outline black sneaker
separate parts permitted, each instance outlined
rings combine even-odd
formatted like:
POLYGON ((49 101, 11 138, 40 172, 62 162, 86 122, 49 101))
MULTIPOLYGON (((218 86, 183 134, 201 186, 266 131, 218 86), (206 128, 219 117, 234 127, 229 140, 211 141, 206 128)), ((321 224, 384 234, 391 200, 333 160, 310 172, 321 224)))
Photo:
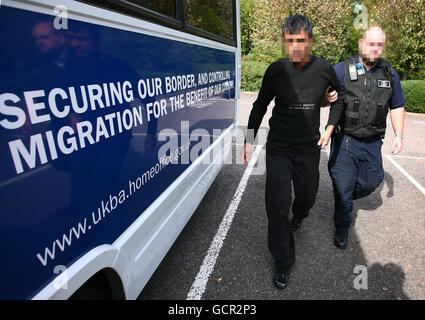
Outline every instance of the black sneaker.
POLYGON ((289 279, 289 273, 280 273, 278 272, 274 274, 273 278, 273 282, 275 286, 279 289, 284 289, 287 287, 289 279))
POLYGON ((348 231, 340 231, 336 230, 334 237, 334 243, 337 248, 342 249, 346 249, 348 242, 348 231))
POLYGON ((292 218, 290 222, 290 227, 293 232, 297 230, 301 227, 303 220, 303 219, 292 218))

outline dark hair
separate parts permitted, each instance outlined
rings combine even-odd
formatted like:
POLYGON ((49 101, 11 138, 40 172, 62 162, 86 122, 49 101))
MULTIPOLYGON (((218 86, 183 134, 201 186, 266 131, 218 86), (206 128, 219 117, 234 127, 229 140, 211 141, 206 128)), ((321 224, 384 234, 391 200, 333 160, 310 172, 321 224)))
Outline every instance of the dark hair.
POLYGON ((312 29, 313 28, 311 23, 308 18, 303 15, 299 14, 296 14, 286 18, 282 26, 282 34, 284 37, 284 32, 288 30, 290 34, 301 31, 305 30, 308 34, 309 38, 312 38, 313 34, 312 29))
POLYGON ((78 33, 87 33, 96 40, 100 40, 101 38, 100 31, 98 26, 75 20, 68 20, 68 30, 69 32, 78 33))

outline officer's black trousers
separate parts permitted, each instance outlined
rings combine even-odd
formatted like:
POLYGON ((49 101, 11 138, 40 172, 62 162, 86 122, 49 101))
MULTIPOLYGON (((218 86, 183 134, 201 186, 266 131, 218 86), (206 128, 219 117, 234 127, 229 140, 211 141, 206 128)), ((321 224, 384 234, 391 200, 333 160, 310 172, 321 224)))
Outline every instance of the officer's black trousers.
POLYGON ((361 141, 346 134, 340 133, 332 136, 331 149, 328 165, 328 169, 332 180, 335 203, 334 220, 336 230, 346 232, 348 231, 353 221, 353 200, 359 199, 367 196, 373 192, 382 182, 384 178, 384 171, 382 161, 381 149, 383 144, 381 138, 373 138, 361 141))
POLYGON ((266 145, 266 188, 265 195, 266 209, 268 220, 268 246, 271 254, 275 260, 277 272, 289 272, 291 267, 295 262, 295 248, 293 234, 290 228, 289 212, 292 205, 292 210, 294 217, 302 219, 308 216, 310 210, 314 205, 319 184, 319 172, 320 148, 315 141, 304 144, 290 144, 279 142, 275 142, 269 140, 266 145), (292 204, 292 183, 294 188, 295 197, 292 204))

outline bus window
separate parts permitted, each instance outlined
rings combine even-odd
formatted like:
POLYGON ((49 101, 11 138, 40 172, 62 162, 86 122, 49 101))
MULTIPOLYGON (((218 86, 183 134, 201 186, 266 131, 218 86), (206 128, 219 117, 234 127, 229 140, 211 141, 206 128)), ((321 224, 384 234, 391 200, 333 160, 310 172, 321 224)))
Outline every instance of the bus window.
POLYGON ((207 1, 203 0, 184 0, 184 7, 185 23, 217 35, 227 39, 234 40, 233 15, 233 0, 211 0, 207 1))
POLYGON ((131 2, 145 8, 156 12, 173 18, 176 18, 176 14, 175 1, 173 0, 132 0, 128 2, 131 2))

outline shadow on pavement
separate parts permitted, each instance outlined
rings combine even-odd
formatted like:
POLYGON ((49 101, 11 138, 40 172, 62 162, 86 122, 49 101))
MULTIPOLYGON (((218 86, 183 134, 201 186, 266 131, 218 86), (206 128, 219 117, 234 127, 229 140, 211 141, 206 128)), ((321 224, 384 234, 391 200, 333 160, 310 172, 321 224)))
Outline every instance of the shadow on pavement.
POLYGON ((394 195, 394 180, 390 174, 386 170, 384 173, 384 179, 380 186, 370 195, 367 197, 354 201, 354 210, 353 214, 354 220, 354 225, 359 210, 373 211, 379 208, 383 203, 382 194, 381 196, 384 185, 387 185, 388 189, 386 196, 386 198, 392 198, 394 195))

